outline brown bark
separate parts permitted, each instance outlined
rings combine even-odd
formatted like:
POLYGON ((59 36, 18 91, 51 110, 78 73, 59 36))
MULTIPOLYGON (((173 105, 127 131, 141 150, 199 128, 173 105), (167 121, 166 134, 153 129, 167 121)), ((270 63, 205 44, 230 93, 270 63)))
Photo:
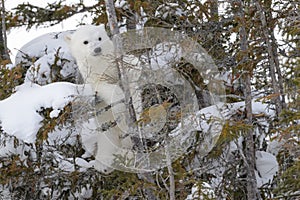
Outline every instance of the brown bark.
MULTIPOLYGON (((135 132, 134 126, 135 120, 136 122, 136 117, 134 109, 132 102, 132 97, 131 99, 130 91, 126 84, 122 84, 127 81, 127 77, 125 73, 124 67, 122 64, 122 58, 120 58, 121 62, 117 62, 119 72, 120 82, 120 86, 124 92, 125 96, 125 104, 129 112, 129 115, 126 120, 128 124, 128 126, 133 130, 129 130, 135 132)), ((119 29, 113 0, 105 0, 106 8, 108 16, 108 21, 110 26, 111 32, 113 36, 117 34, 119 34, 119 29)), ((154 181, 151 175, 151 173, 146 173, 142 174, 137 175, 146 181, 154 183, 154 181)), ((134 135, 131 138, 134 145, 138 147, 139 148, 143 148, 139 145, 143 145, 140 142, 139 138, 134 135)), ((155 200, 156 198, 152 190, 147 188, 146 187, 145 192, 149 198, 155 200)))
POLYGON ((110 28, 111 34, 114 35, 118 34, 119 33, 119 29, 117 20, 116 13, 114 5, 114 1, 112 0, 105 0, 107 14, 108 16, 108 20, 110 28))
POLYGON ((1 23, 0 32, 1 32, 0 37, 0 46, 1 60, 5 60, 11 62, 10 59, 7 46, 6 28, 5 19, 5 7, 4 0, 1 0, 1 19, 2 19, 1 23))
POLYGON ((256 0, 255 3, 256 8, 259 15, 262 26, 262 29, 264 38, 263 38, 266 44, 267 48, 269 64, 270 75, 271 77, 273 90, 276 95, 276 97, 274 101, 276 108, 277 115, 279 115, 284 107, 284 103, 283 82, 283 78, 282 78, 280 69, 279 65, 278 54, 277 50, 274 46, 275 43, 276 45, 276 40, 273 32, 273 28, 270 29, 268 26, 266 17, 265 12, 259 2, 259 1, 256 0), (277 73, 277 78, 276 76, 277 73))
MULTIPOLYGON (((252 125, 252 107, 251 84, 251 69, 249 69, 249 57, 247 56, 248 46, 248 38, 245 26, 246 22, 244 10, 244 5, 242 1, 239 1, 240 5, 239 14, 241 18, 241 23, 239 32, 240 38, 240 50, 245 53, 241 62, 245 71, 244 79, 245 83, 245 89, 244 93, 245 97, 245 101, 246 123, 252 125)), ((250 129, 246 131, 245 140, 246 146, 244 150, 245 158, 245 162, 247 173, 247 200, 253 200, 260 199, 259 194, 257 187, 255 172, 255 161, 256 163, 255 154, 255 150, 253 136, 253 131, 254 130, 250 129)))
MULTIPOLYGON (((129 112, 129 116, 128 116, 127 120, 129 127, 133 127, 134 123, 135 123, 136 119, 135 111, 132 102, 132 100, 129 88, 126 86, 128 85, 123 83, 128 83, 126 74, 124 73, 125 71, 124 67, 122 64, 122 62, 117 62, 120 80, 119 85, 120 83, 120 86, 124 92, 125 98, 125 104, 129 112)), ((113 36, 120 33, 117 20, 116 13, 113 0, 105 0, 107 14, 108 16, 108 20, 111 32, 113 36)))

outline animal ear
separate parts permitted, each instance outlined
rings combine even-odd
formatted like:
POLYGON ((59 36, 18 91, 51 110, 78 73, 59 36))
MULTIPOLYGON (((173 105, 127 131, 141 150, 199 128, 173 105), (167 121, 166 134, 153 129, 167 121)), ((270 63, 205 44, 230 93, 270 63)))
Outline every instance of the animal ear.
POLYGON ((72 36, 71 34, 68 34, 64 36, 64 41, 65 39, 66 43, 70 44, 72 39, 71 40, 72 36))

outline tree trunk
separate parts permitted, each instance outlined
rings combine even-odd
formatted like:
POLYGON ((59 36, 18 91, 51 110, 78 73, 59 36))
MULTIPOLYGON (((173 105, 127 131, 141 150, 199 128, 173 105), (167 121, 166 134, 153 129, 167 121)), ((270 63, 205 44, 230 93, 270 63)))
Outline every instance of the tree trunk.
POLYGON ((1 30, 0 39, 0 46, 1 60, 5 60, 11 62, 8 51, 7 44, 6 30, 5 17, 5 7, 4 0, 1 0, 1 23, 0 32, 1 30))
MULTIPOLYGON (((257 187, 257 183, 255 173, 256 158, 255 157, 255 143, 253 137, 253 130, 252 128, 248 130, 247 131, 245 138, 246 146, 244 150, 246 159, 247 177, 247 196, 248 200, 254 200, 259 199, 259 193, 257 187)), ((245 102, 246 122, 247 124, 252 125, 252 107, 251 86, 251 76, 249 72, 245 74, 245 79, 244 77, 245 83, 245 102)))
POLYGON ((285 103, 284 103, 283 82, 280 69, 279 67, 279 63, 277 49, 273 45, 277 43, 276 42, 274 35, 272 26, 271 31, 267 24, 267 20, 265 15, 265 11, 257 0, 255 0, 255 5, 260 16, 260 21, 261 21, 264 39, 267 47, 270 75, 272 80, 272 84, 273 90, 276 95, 274 102, 275 103, 277 116, 280 114, 283 108, 285 103), (277 79, 276 74, 277 72, 278 77, 277 79))
POLYGON ((116 13, 114 5, 114 1, 112 0, 105 0, 107 14, 108 16, 108 20, 110 28, 111 34, 114 35, 118 34, 119 33, 119 29, 117 20, 116 13))
MULTIPOLYGON (((120 81, 120 86, 123 90, 125 95, 125 104, 129 112, 129 115, 127 120, 128 124, 129 127, 133 129, 134 128, 134 124, 136 120, 136 117, 134 109, 132 102, 132 100, 129 89, 126 85, 121 84, 124 83, 122 79, 126 78, 125 83, 126 83, 127 78, 125 73, 123 73, 124 68, 123 70, 122 60, 121 62, 117 62, 118 66, 120 81)), ((117 34, 119 34, 119 29, 113 0, 105 0, 106 8, 108 16, 108 21, 110 26, 111 32, 113 36, 117 34)), ((145 173, 137 175, 143 180, 154 183, 155 182, 153 178, 152 177, 151 173, 145 173)), ((147 188, 145 188, 145 192, 149 198, 155 200, 156 198, 152 190, 147 188)), ((141 143, 139 139, 133 135, 132 139, 134 146, 136 146, 141 149, 143 148, 139 146, 142 144, 141 143)))
MULTIPOLYGON (((132 98, 131 97, 129 87, 128 89, 127 84, 122 84, 124 83, 128 83, 126 73, 125 75, 125 70, 122 64, 122 62, 117 62, 118 66, 118 67, 120 82, 119 81, 120 86, 124 92, 125 98, 125 104, 129 112, 129 115, 127 121, 130 128, 132 128, 136 120, 136 117, 134 109, 132 102, 132 98)), ((108 21, 110 26, 111 32, 113 36, 120 33, 119 30, 116 14, 116 13, 113 0, 105 0, 106 8, 108 17, 108 21)))
MULTIPOLYGON (((240 0, 240 7, 239 14, 241 18, 241 23, 239 32, 240 38, 240 48, 243 53, 243 57, 241 62, 243 66, 243 70, 245 70, 244 78, 245 84, 245 92, 244 90, 245 101, 246 123, 252 126, 252 107, 251 84, 251 66, 248 55, 248 39, 245 24, 246 22, 244 10, 244 3, 240 0)), ((247 171, 247 200, 253 200, 260 199, 255 175, 255 161, 256 163, 255 155, 255 151, 253 135, 253 129, 248 129, 246 133, 245 140, 246 146, 244 150, 245 156, 245 163, 247 171)))

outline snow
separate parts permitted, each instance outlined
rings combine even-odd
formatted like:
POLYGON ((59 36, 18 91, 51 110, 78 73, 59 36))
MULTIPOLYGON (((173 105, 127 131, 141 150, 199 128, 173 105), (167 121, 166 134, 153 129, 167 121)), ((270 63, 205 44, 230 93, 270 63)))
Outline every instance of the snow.
POLYGON ((201 200, 210 199, 215 199, 216 197, 216 196, 212 187, 208 183, 204 182, 200 184, 202 185, 199 192, 199 187, 196 185, 193 186, 191 192, 191 194, 187 196, 186 200, 192 200, 197 199, 201 200))
POLYGON ((282 148, 283 144, 284 144, 284 140, 281 140, 275 139, 271 141, 270 141, 267 148, 267 152, 273 154, 271 155, 277 156, 277 155, 282 148))
MULTIPOLYGON (((16 92, 6 99, 0 101, 0 127, 4 132, 21 140, 27 143, 34 143, 36 139, 36 135, 42 124, 43 117, 38 112, 51 107, 50 118, 57 118, 67 103, 71 103, 83 88, 82 86, 66 82, 51 83, 49 77, 51 72, 50 65, 54 63, 54 58, 59 48, 59 56, 70 61, 64 65, 64 67, 60 72, 64 77, 68 77, 76 72, 76 65, 63 39, 65 34, 71 33, 79 22, 83 18, 85 23, 91 23, 90 17, 84 17, 88 13, 81 13, 57 25, 46 28, 41 28, 37 29, 33 28, 28 31, 23 28, 19 28, 11 29, 8 35, 8 44, 9 48, 12 52, 12 58, 17 54, 15 63, 25 62, 21 55, 27 54, 32 57, 38 58, 32 65, 27 73, 25 83, 16 88, 16 92), (45 74, 46 78, 41 75, 45 74)), ((195 130, 200 130, 204 132, 212 131, 217 134, 205 142, 209 144, 213 145, 217 138, 215 137, 220 130, 220 126, 214 126, 215 130, 210 129, 214 122, 207 122, 213 117, 216 119, 228 119, 235 114, 237 110, 244 110, 245 106, 245 102, 238 102, 236 103, 210 106, 199 111, 185 120, 189 121, 195 119, 191 125, 195 130)), ((274 175, 278 172, 278 164, 276 160, 276 156, 282 144, 277 141, 271 141, 268 146, 267 152, 261 151, 256 151, 257 182, 259 187, 273 180, 274 175)), ((153 53, 157 58, 151 58, 151 62, 153 69, 160 69, 169 64, 170 60, 178 59, 177 56, 182 53, 176 48, 169 46, 170 50, 168 53, 161 50, 167 47, 167 43, 163 45, 158 45, 153 53)), ((253 114, 264 114, 271 117, 275 115, 273 109, 267 104, 260 102, 252 101, 253 114)), ((0 157, 10 153, 17 153, 24 152, 24 146, 18 147, 18 149, 13 149, 13 141, 9 141, 12 143, 6 147, 0 146, 0 157)), ((75 158, 75 162, 82 171, 94 165, 94 161, 88 162, 81 158, 75 158)), ((51 145, 56 140, 65 137, 67 130, 55 130, 49 139, 51 145)), ((71 160, 60 160, 59 167, 64 170, 69 171, 74 171, 74 165, 71 160)), ((202 183, 201 192, 214 196, 210 185, 206 183, 202 183)), ((45 1, 35 0, 30 0, 30 3, 40 6, 46 6, 47 3, 53 3, 57 0, 49 0, 45 1)), ((202 198, 197 195, 199 188, 195 185, 187 199, 202 198)), ((6 9, 10 9, 20 3, 17 1, 7 1, 6 9)), ((237 149, 236 144, 230 144, 231 152, 237 149)), ((85 5, 96 3, 96 1, 85 0, 85 5)), ((177 7, 170 4, 166 8, 170 13, 172 6, 177 7)), ((183 12, 177 9, 175 13, 180 16, 183 12)), ((84 138, 90 136, 85 131, 82 136, 84 138)), ((119 6, 123 6, 124 1, 119 0, 119 6)), ((6 67, 12 68, 13 64, 6 67)), ((225 83, 229 78, 224 78, 225 83)), ((175 131, 172 136, 177 136, 175 131)), ((70 142, 75 138, 69 138, 70 142)), ((66 1, 71 3, 77 1, 66 1)), ((227 73, 223 77, 230 75, 227 73)), ((241 137, 238 142, 242 142, 241 137)))
POLYGON ((34 39, 22 46, 22 47, 16 56, 16 63, 20 63, 24 60, 23 58, 24 54, 29 56, 30 57, 41 57, 46 54, 48 53, 57 52, 58 49, 61 49, 62 52, 69 52, 67 43, 65 42, 64 41, 64 37, 68 34, 72 33, 72 31, 65 31, 59 32, 55 31, 57 32, 52 32, 44 34, 34 39))
MULTIPOLYGON (((182 55, 182 48, 177 44, 170 42, 164 42, 166 43, 161 43, 157 45, 153 48, 152 49, 150 57, 151 69, 157 70, 159 69, 166 68, 175 63, 179 61, 182 55)), ((143 59, 147 60, 147 57, 143 59)))
POLYGON ((70 172, 75 171, 75 164, 76 164, 80 171, 86 171, 87 168, 91 168, 93 166, 92 163, 93 162, 88 162, 85 160, 81 158, 75 158, 75 162, 74 163, 73 158, 70 158, 66 160, 61 160, 61 162, 59 164, 59 168, 65 171, 69 171, 70 172))
MULTIPOLYGON (((14 59, 21 48, 23 46, 29 42, 33 39, 50 32, 57 32, 70 30, 74 30, 81 23, 91 24, 92 22, 91 14, 87 12, 82 12, 84 13, 79 13, 55 25, 47 27, 43 27, 33 28, 26 30, 25 27, 22 27, 10 29, 7 36, 8 40, 8 48, 10 49, 11 53, 10 53, 13 64, 15 61, 14 59)), ((35 0, 27 0, 32 4, 37 6, 44 7, 49 3, 51 4, 57 2, 57 0, 49 0, 45 1, 35 0)), ((6 1, 6 9, 11 10, 22 2, 16 1, 6 1)), ((84 5, 89 6, 97 3, 97 0, 84 0, 84 5)), ((78 0, 67 0, 66 2, 67 4, 78 3, 78 0)))
POLYGON ((52 117, 55 117, 55 114, 59 113, 68 103, 74 99, 74 95, 78 95, 78 86, 74 84, 65 82, 61 82, 57 83, 52 83, 44 86, 40 86, 36 84, 29 83, 25 83, 21 85, 16 88, 16 92, 6 99, 0 101, 0 120, 2 128, 8 134, 16 136, 17 138, 29 143, 33 143, 35 141, 37 132, 41 126, 41 122, 43 118, 38 112, 45 108, 52 108, 54 112, 52 113, 52 117))
POLYGON ((115 3, 115 7, 117 8, 121 8, 125 6, 127 3, 125 0, 117 0, 115 3))
MULTIPOLYGON (((254 100, 252 102, 252 113, 255 114, 265 114, 267 116, 274 116, 275 114, 274 110, 269 104, 261 102, 254 100)), ((227 104, 228 107, 231 112, 227 114, 231 114, 237 110, 243 111, 245 108, 245 102, 237 102, 235 103, 227 104)))
POLYGON ((258 187, 260 187, 267 183, 271 182, 272 181, 274 176, 278 171, 279 168, 278 163, 275 156, 267 152, 261 151, 257 151, 256 154, 256 165, 257 171, 256 175, 257 183, 258 187))
POLYGON ((180 8, 179 4, 175 3, 166 3, 164 4, 159 6, 156 10, 155 16, 158 17, 162 17, 160 18, 166 19, 167 17, 175 15, 176 16, 184 16, 185 14, 185 12, 180 8))
MULTIPOLYGON (((236 111, 239 110, 243 111, 245 108, 245 102, 238 102, 234 103, 218 103, 218 104, 207 107, 200 110, 196 113, 196 117, 193 115, 189 117, 185 120, 185 123, 191 125, 195 130, 199 130, 204 132, 208 132, 213 124, 216 131, 220 131, 220 127, 218 127, 218 124, 213 123, 211 119, 220 120, 228 120, 230 119, 232 115, 236 114, 236 111), (196 120, 191 119, 191 118, 195 118, 196 120)), ((264 114, 267 116, 271 116, 275 115, 273 110, 269 108, 269 105, 261 102, 252 101, 252 104, 253 114, 264 114)))
POLYGON ((70 34, 74 31, 65 31, 63 32, 59 32, 47 33, 34 39, 28 43, 24 45, 16 55, 15 63, 17 64, 21 63, 26 66, 30 66, 25 78, 25 82, 37 83, 41 85, 44 85, 52 82, 52 75, 53 65, 61 68, 60 72, 61 76, 65 78, 72 77, 76 77, 77 73, 77 66, 75 60, 71 54, 67 44, 64 39, 66 35, 70 34), (32 58, 37 58, 37 61, 32 61, 31 57, 32 58))
MULTIPOLYGON (((53 63, 54 57, 58 49, 60 49, 60 55, 71 60, 72 59, 63 37, 70 32, 57 32, 55 33, 48 33, 37 38, 22 47, 22 52, 39 58, 28 71, 25 83, 16 89, 16 93, 7 99, 0 102, 0 118, 2 129, 9 134, 15 136, 19 139, 31 144, 35 141, 37 132, 41 126, 41 122, 43 118, 38 112, 45 108, 51 108, 50 117, 54 118, 58 117, 64 106, 71 102, 78 93, 79 87, 74 84, 61 82, 48 84, 48 80, 43 80, 40 74, 45 74, 50 73, 49 66, 53 63), (39 66, 39 73, 30 73, 35 71, 33 66, 39 66), (41 85, 33 83, 36 78, 41 85)), ((229 119, 238 109, 243 110, 245 106, 244 102, 229 104, 223 104, 207 107, 187 117, 183 126, 184 130, 189 129, 199 130, 206 133, 204 142, 200 152, 204 155, 212 149, 221 131, 223 118, 229 119)), ((176 59, 181 53, 175 49, 173 45, 164 44, 156 46, 158 47, 152 52, 156 60, 152 59, 151 63, 155 70, 166 67, 170 61, 176 59)), ((269 105, 253 101, 253 111, 257 114, 261 113, 272 114, 272 110, 267 109, 269 105)), ((59 166, 65 170, 74 170, 74 165, 63 159, 59 166)), ((87 163, 83 160, 79 160, 82 164, 82 168, 92 166, 92 162, 87 163)), ((22 62, 26 61, 22 57, 22 53, 19 53, 16 60, 18 62, 22 62)), ((81 135, 83 140, 91 136, 83 130, 81 135)), ((49 140, 54 141, 54 137, 66 134, 58 134, 56 130, 49 140)), ((188 134, 182 137, 182 141, 189 139, 190 135, 188 134)), ((174 137, 181 132, 174 131, 173 134, 174 137)), ((76 63, 72 63, 69 67, 74 67, 76 63)))

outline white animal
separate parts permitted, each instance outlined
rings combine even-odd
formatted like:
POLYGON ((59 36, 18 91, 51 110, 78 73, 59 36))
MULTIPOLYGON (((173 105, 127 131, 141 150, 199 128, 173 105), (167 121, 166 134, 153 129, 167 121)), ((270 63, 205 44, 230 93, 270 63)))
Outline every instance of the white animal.
MULTIPOLYGON (((66 36, 65 39, 69 46, 71 53, 76 60, 79 70, 83 77, 85 83, 91 85, 93 89, 102 101, 97 107, 98 110, 119 101, 123 99, 123 92, 118 84, 118 72, 113 57, 114 47, 112 42, 106 32, 104 25, 97 26, 87 25, 78 29, 72 34, 66 36)), ((112 171, 111 165, 114 163, 114 156, 122 151, 122 148, 127 148, 132 145, 128 136, 125 140, 122 136, 124 134, 118 124, 117 126, 110 127, 106 130, 98 131, 93 130, 95 133, 82 137, 82 142, 86 149, 93 152, 96 159, 95 168, 102 172, 107 173, 112 171)), ((118 120, 116 114, 125 112, 125 106, 122 102, 113 107, 114 112, 110 109, 96 117, 96 119, 99 123, 98 128, 105 124, 118 120)))

